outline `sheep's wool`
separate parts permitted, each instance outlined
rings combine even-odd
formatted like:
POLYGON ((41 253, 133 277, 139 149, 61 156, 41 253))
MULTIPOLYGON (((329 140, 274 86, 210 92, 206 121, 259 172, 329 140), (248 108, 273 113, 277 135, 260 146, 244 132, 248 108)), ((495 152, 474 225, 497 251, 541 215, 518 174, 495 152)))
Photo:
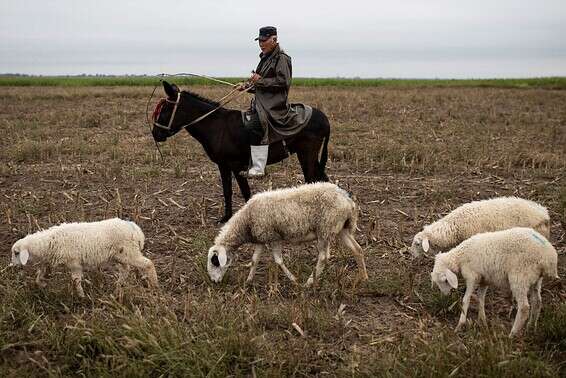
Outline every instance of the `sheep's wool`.
POLYGON ((35 258, 48 262, 52 265, 66 265, 73 261, 78 261, 83 266, 97 266, 113 257, 120 261, 128 261, 130 257, 138 256, 144 245, 144 235, 141 229, 134 223, 116 218, 95 222, 65 223, 26 236, 15 243, 12 249, 17 250, 26 249, 35 258))
POLYGON ((422 250, 421 242, 426 238, 431 246, 440 250, 446 250, 455 246, 470 237, 478 233, 499 231, 515 227, 529 227, 536 230, 548 239, 550 235, 550 218, 546 208, 532 201, 515 197, 501 197, 490 199, 470 202, 457 208, 438 221, 424 227, 422 231, 415 235, 411 249, 413 255, 419 255, 422 250))

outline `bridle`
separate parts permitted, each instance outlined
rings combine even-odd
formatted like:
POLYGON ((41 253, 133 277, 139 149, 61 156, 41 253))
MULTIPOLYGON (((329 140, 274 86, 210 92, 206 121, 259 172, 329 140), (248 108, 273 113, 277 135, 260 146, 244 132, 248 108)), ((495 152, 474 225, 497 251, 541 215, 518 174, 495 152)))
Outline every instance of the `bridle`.
POLYGON ((162 99, 158 105, 159 109, 156 108, 156 110, 153 115, 154 122, 153 123, 154 126, 170 131, 171 130, 171 126, 172 124, 179 105, 180 101, 181 92, 179 90, 177 93, 177 97, 176 101, 173 101, 168 98, 166 98, 162 99), (160 114, 163 103, 163 99, 165 102, 172 103, 174 104, 174 108, 171 116, 167 126, 161 124, 157 122, 158 119, 160 114))

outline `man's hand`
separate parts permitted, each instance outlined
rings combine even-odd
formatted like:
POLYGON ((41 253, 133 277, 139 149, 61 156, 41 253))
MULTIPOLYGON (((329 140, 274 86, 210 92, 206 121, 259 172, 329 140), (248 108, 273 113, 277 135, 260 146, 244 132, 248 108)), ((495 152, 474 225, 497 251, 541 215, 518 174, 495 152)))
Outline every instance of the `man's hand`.
POLYGON ((237 84, 236 83, 235 89, 239 90, 237 91, 242 91, 248 88, 249 86, 249 82, 242 82, 237 84))
POLYGON ((260 75, 254 72, 250 78, 249 81, 253 83, 254 83, 262 78, 260 75))

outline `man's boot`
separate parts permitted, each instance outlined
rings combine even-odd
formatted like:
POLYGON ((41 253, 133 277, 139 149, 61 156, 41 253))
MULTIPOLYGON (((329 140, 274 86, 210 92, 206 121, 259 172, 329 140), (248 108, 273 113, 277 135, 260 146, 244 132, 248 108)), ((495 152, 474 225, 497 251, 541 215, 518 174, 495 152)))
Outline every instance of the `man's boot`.
POLYGON ((268 153, 269 145, 259 145, 255 146, 250 146, 251 152, 252 164, 249 170, 240 173, 241 176, 251 178, 257 178, 265 176, 265 169, 268 157, 268 153))

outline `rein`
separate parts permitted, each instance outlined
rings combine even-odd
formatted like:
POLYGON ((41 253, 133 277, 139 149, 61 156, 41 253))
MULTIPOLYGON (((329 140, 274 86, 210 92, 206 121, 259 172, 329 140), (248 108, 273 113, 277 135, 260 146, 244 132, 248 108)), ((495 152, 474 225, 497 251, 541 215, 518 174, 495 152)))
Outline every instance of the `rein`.
MULTIPOLYGON (((252 87, 248 87, 238 93, 238 89, 235 88, 226 95, 221 98, 217 101, 220 104, 215 108, 185 125, 181 126, 179 129, 186 128, 204 119, 230 102, 241 96, 243 94, 249 91, 252 87), (237 95, 233 96, 234 92, 237 95)), ((177 99, 174 101, 169 100, 168 98, 164 99, 167 102, 174 104, 174 108, 168 124, 167 126, 161 124, 156 121, 157 118, 161 109, 160 105, 158 105, 159 109, 156 108, 156 112, 154 112, 154 120, 153 125, 160 128, 170 131, 179 104, 181 99, 181 93, 180 90, 177 94, 177 99)))
POLYGON ((223 80, 222 80, 212 77, 206 75, 191 73, 185 73, 167 74, 163 73, 159 75, 156 76, 161 77, 182 76, 188 76, 205 78, 206 79, 220 83, 234 87, 237 85, 223 80))

